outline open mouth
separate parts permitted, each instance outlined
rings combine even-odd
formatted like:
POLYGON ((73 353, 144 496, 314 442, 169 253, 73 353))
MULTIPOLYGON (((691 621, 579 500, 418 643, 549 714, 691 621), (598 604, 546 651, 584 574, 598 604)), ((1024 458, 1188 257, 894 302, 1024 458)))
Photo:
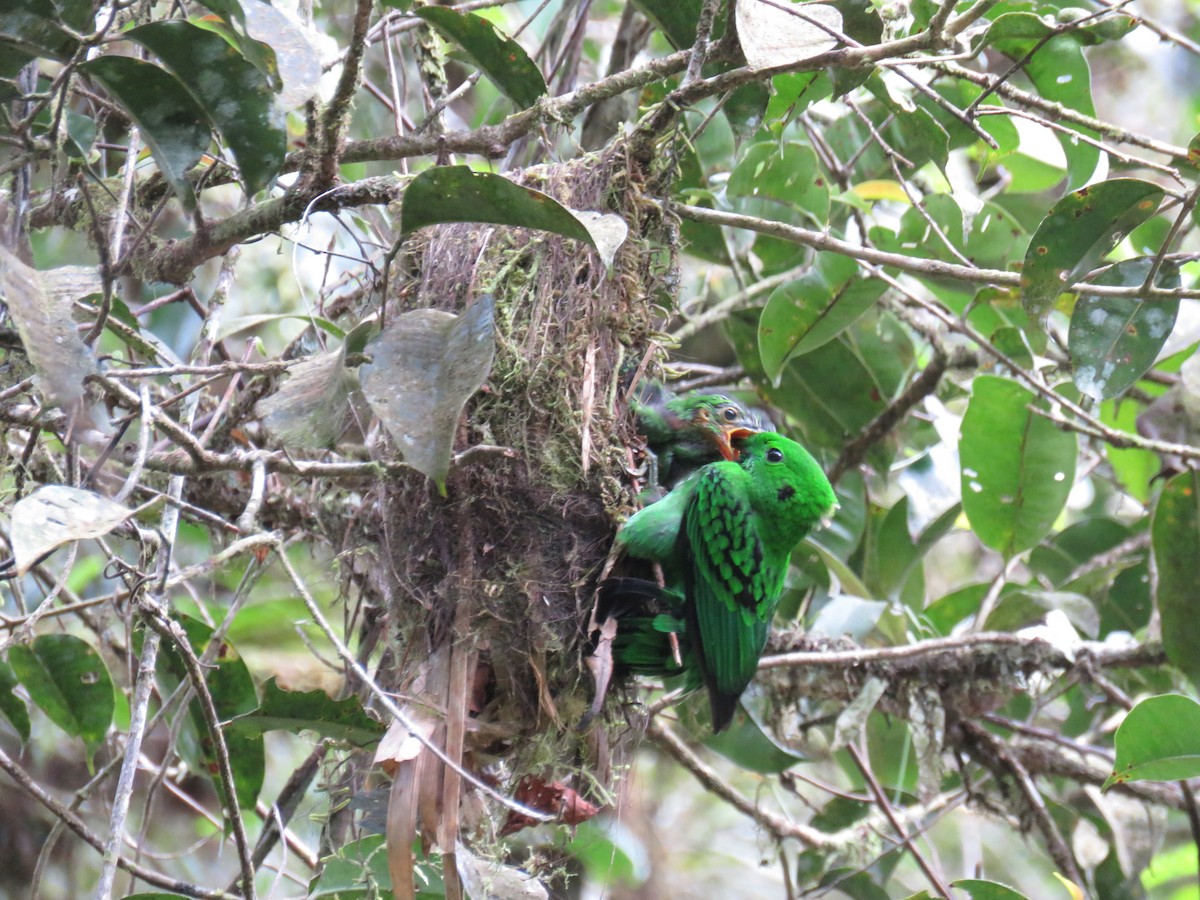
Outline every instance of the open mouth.
POLYGON ((735 427, 718 430, 716 440, 718 448, 725 459, 731 461, 737 461, 741 452, 733 447, 733 442, 750 436, 758 432, 744 427, 735 427))

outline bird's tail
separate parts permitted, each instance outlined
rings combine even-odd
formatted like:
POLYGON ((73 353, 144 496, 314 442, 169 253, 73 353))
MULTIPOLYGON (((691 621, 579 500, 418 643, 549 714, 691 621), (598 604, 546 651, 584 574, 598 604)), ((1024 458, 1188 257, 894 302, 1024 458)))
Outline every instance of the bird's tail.
POLYGON ((626 577, 608 578, 600 584, 597 594, 596 620, 602 623, 611 618, 616 620, 616 632, 612 645, 613 666, 618 673, 659 676, 678 675, 692 668, 686 630, 681 611, 682 598, 652 581, 626 577))

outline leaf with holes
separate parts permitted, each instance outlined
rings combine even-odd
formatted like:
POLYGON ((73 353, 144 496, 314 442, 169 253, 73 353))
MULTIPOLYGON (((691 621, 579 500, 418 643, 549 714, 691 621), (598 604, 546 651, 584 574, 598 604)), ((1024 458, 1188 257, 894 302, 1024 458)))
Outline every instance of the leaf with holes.
POLYGON ((458 421, 466 402, 480 388, 490 372, 495 352, 494 301, 491 295, 480 296, 465 312, 458 316, 432 309, 413 310, 391 320, 382 332, 367 344, 366 351, 373 359, 359 369, 364 396, 403 453, 404 462, 433 480, 443 495, 458 421))
POLYGON ((1114 734, 1115 758, 1113 772, 1104 783, 1103 790, 1117 784, 1139 781, 1177 781, 1200 776, 1200 703, 1183 695, 1168 694, 1150 697, 1139 702, 1126 716, 1114 734))
MULTIPOLYGON (((5 247, 0 246, 0 300, 6 303, 28 356, 36 371, 39 388, 51 402, 72 414, 85 400, 83 380, 98 369, 94 356, 78 334, 72 315, 72 305, 76 297, 71 290, 61 290, 53 275, 30 268, 5 247)), ((105 417, 100 409, 92 409, 92 421, 100 428, 105 417)))
POLYGON ((499 32, 493 23, 474 13, 461 13, 445 7, 423 6, 414 11, 416 15, 430 24, 447 40, 460 46, 480 70, 507 96, 522 109, 530 107, 548 92, 542 73, 523 48, 515 41, 499 32))
POLYGON ((820 225, 828 220, 830 199, 829 190, 815 152, 811 147, 795 142, 780 144, 774 141, 766 141, 749 146, 730 175, 726 187, 727 196, 768 201, 787 205, 808 214, 809 223, 820 225))
MULTIPOLYGON (((1096 113, 1091 91, 1091 72, 1081 44, 1087 42, 1080 28, 1068 33, 1054 34, 1052 27, 1034 13, 1015 12, 998 16, 981 39, 981 43, 993 47, 1016 61, 1023 61, 1022 70, 1043 98, 1093 118, 1096 113)), ((1056 136, 1066 158, 1071 188, 1086 185, 1095 172, 1101 150, 1095 143, 1079 139, 1078 134, 1095 139, 1100 136, 1093 130, 1073 124, 1070 130, 1059 131, 1056 136)))
POLYGON ((46 634, 36 638, 31 645, 14 645, 8 652, 8 663, 28 692, 31 700, 57 725, 69 734, 82 739, 86 747, 89 767, 111 724, 115 705, 112 681, 98 653, 83 640, 69 634, 46 634))
POLYGON ((1171 479, 1163 489, 1154 511, 1151 526, 1151 546, 1157 576, 1155 598, 1161 618, 1163 647, 1169 661, 1185 673, 1195 685, 1200 685, 1200 620, 1196 605, 1196 569, 1200 554, 1200 472, 1186 471, 1171 479))
MULTIPOLYGON (((1068 336, 1068 350, 1072 361, 1074 380, 1080 391, 1098 401, 1113 398, 1124 392, 1152 367, 1174 327, 1179 306, 1178 299, 1144 299, 1137 296, 1121 297, 1084 295, 1077 302, 1072 314, 1068 336)), ((1139 287, 1146 283, 1153 261, 1149 256, 1121 261, 1100 275, 1094 283, 1104 285, 1139 287)), ((1155 286, 1175 290, 1181 286, 1178 266, 1167 260, 1156 275, 1155 286)))
POLYGON ((1022 301, 1029 314, 1044 322, 1059 295, 1070 288, 1079 277, 1092 270, 1128 233, 1155 213, 1164 194, 1159 186, 1145 181, 1123 178, 1098 183, 1070 193, 1056 203, 1038 226, 1026 253, 1021 280, 1022 301))
POLYGON ((261 703, 257 709, 236 718, 230 723, 231 729, 250 735, 276 730, 283 730, 295 735, 305 730, 360 746, 377 743, 386 731, 385 726, 365 713, 358 697, 349 697, 336 701, 320 690, 306 691, 293 691, 281 689, 274 677, 264 683, 261 703))
POLYGON ((1029 408, 1040 404, 1033 394, 1016 382, 993 376, 980 376, 974 380, 971 399, 962 422, 959 448, 963 510, 981 542, 1009 557, 1035 546, 1048 534, 1064 506, 1074 482, 1077 451, 1076 435, 1058 429, 1051 421, 1029 408))

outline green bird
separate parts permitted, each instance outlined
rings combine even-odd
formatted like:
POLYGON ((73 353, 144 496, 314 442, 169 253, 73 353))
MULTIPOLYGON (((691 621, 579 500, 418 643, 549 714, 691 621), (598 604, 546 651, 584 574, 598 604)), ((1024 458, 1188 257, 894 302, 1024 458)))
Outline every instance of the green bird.
MULTIPOLYGON (((631 517, 616 539, 628 555, 661 563, 667 583, 663 596, 681 598, 679 609, 684 623, 685 661, 696 665, 708 690, 714 733, 728 727, 741 695, 754 676, 783 587, 791 550, 837 506, 833 489, 816 460, 800 444, 774 432, 734 433, 733 441, 740 451, 739 461, 721 461, 704 466, 662 500, 631 517)), ((648 646, 644 638, 637 644, 640 656, 648 646)))
POLYGON ((656 380, 642 383, 632 404, 639 432, 646 438, 652 458, 652 486, 673 487, 702 465, 719 459, 736 460, 737 454, 730 442, 734 433, 769 430, 771 424, 727 395, 691 392, 677 396, 656 380))

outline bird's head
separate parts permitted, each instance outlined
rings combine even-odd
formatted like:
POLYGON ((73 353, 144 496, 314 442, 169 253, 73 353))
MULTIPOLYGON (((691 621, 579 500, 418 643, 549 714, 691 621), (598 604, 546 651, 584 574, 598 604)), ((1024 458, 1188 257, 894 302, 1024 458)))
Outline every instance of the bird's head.
POLYGON ((753 477, 753 483, 764 500, 804 526, 805 531, 814 527, 832 513, 837 506, 836 498, 831 484, 815 458, 799 443, 775 432, 748 432, 735 430, 732 444, 740 453, 738 461, 753 477))

